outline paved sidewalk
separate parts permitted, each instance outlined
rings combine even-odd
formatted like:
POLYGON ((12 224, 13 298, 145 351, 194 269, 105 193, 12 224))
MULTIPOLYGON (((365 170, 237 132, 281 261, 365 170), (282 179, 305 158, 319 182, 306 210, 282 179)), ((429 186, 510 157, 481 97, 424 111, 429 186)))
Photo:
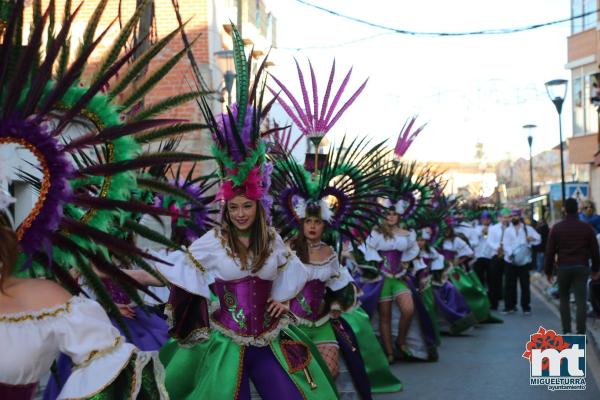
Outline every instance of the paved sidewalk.
MULTIPOLYGON (((551 286, 548 282, 545 276, 538 273, 533 273, 531 276, 531 281, 532 289, 537 291, 540 294, 558 310, 559 306, 559 299, 550 294, 551 286)), ((592 341, 598 351, 600 351, 600 318, 587 318, 587 335, 592 341)), ((571 301, 572 313, 572 318, 575 318, 575 304, 571 301)))

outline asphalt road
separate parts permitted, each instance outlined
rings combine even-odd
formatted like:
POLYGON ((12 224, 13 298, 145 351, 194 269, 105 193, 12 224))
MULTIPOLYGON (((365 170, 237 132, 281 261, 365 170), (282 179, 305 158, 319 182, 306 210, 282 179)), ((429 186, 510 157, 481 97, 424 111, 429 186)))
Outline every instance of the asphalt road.
POLYGON ((590 354, 589 348, 587 354, 586 391, 572 391, 552 392, 543 386, 529 386, 529 362, 521 356, 530 334, 536 332, 539 326, 560 332, 560 322, 557 312, 538 295, 532 292, 532 313, 529 317, 519 313, 503 316, 504 324, 485 324, 477 327, 466 335, 458 337, 443 336, 439 361, 435 363, 397 363, 392 366, 394 372, 403 382, 405 387, 403 392, 376 396, 376 400, 393 399, 417 399, 421 400, 434 399, 468 400, 477 399, 492 400, 525 399, 529 400, 542 399, 600 399, 597 378, 600 373, 597 354, 590 354))

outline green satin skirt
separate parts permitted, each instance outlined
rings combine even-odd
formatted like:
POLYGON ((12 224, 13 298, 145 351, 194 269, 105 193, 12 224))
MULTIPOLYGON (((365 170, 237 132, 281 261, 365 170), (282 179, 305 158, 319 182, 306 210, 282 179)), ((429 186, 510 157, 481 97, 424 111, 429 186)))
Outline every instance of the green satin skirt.
POLYGON ((486 289, 482 284, 474 271, 467 272, 460 266, 452 268, 449 272, 449 277, 452 283, 464 297, 478 323, 488 320, 491 316, 490 309, 490 304, 486 289))
POLYGON ((342 314, 342 318, 351 326, 357 339, 360 353, 363 359, 371 387, 372 393, 382 393, 397 392, 403 390, 403 384, 391 371, 387 358, 380 344, 373 331, 372 325, 367 314, 362 308, 358 307, 352 311, 348 312, 342 314))
MULTIPOLYGON (((174 340, 169 340, 160 351, 160 358, 165 367, 166 375, 165 384, 171 399, 184 400, 211 399, 234 399, 241 383, 242 373, 242 346, 220 332, 213 331, 208 339, 190 347, 182 347, 174 340)), ((305 399, 337 399, 338 395, 333 381, 322 358, 316 348, 305 335, 295 327, 289 327, 282 331, 277 339, 271 342, 270 347, 278 362, 292 380, 305 399), (316 388, 312 389, 303 370, 290 371, 280 344, 283 337, 287 340, 300 341, 309 346, 311 354, 310 360, 306 368, 315 384, 316 388)))

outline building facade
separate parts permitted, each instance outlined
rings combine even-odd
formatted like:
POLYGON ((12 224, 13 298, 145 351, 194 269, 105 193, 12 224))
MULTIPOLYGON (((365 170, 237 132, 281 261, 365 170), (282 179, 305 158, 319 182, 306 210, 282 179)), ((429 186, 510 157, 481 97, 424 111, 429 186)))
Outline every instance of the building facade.
POLYGON ((596 201, 600 201, 600 142, 598 102, 593 100, 599 87, 593 76, 600 72, 598 65, 600 61, 600 22, 596 11, 600 5, 599 0, 571 0, 571 13, 572 17, 583 15, 585 16, 571 20, 571 33, 567 40, 568 51, 566 68, 570 70, 571 74, 570 90, 572 105, 572 128, 573 136, 568 139, 568 156, 571 163, 588 170, 590 191, 590 197, 596 201))

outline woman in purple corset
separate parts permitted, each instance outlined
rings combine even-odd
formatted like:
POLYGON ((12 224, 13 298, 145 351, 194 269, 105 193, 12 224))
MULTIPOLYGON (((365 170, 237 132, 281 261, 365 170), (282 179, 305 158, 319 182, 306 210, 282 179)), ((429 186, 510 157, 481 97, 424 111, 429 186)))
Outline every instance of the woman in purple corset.
POLYGON ((380 264, 380 270, 384 277, 384 281, 380 291, 378 308, 379 314, 379 328, 384 347, 391 363, 398 357, 412 357, 420 359, 431 360, 437 359, 436 341, 433 323, 420 298, 417 289, 408 277, 406 264, 416 258, 419 253, 415 232, 399 228, 400 217, 405 207, 403 199, 394 204, 388 199, 384 199, 384 206, 386 206, 385 217, 380 226, 373 231, 366 241, 367 246, 376 251, 381 258, 380 264), (400 312, 397 337, 394 346, 391 327, 393 301, 395 302, 400 312))
MULTIPOLYGON (((315 210, 307 206, 307 215, 303 220, 299 233, 289 244, 307 268, 309 279, 298 295, 290 301, 290 310, 299 322, 301 330, 314 342, 325 361, 334 380, 339 372, 339 347, 330 318, 331 306, 327 300, 326 295, 328 291, 336 291, 348 288, 352 294, 356 293, 354 287, 353 280, 348 270, 340 266, 337 255, 332 248, 321 241, 325 226, 325 222, 321 219, 320 206, 315 210)), ((336 302, 334 307, 339 318, 340 308, 340 303, 336 302)), ((354 305, 356 296, 353 295, 351 303, 344 306, 350 307, 354 305)))
POLYGON ((432 237, 431 228, 424 228, 420 233, 418 240, 420 251, 418 260, 425 267, 416 274, 423 279, 430 276, 434 302, 437 313, 445 320, 448 325, 448 331, 452 334, 459 334, 472 327, 477 323, 466 301, 463 296, 448 280, 444 275, 445 262, 444 258, 430 243, 432 237))
MULTIPOLYGON (((168 339, 168 326, 166 321, 160 312, 153 308, 143 309, 134 303, 121 287, 107 277, 101 277, 102 281, 120 312, 123 317, 122 320, 127 330, 126 332, 117 321, 111 318, 112 325, 124 336, 128 338, 128 341, 143 351, 158 351, 168 339)), ((51 376, 44 392, 44 400, 53 400, 57 398, 62 389, 64 384, 70 376, 73 365, 70 358, 66 354, 61 354, 57 361, 57 367, 55 372, 51 376)))
MULTIPOLYGON (((219 398, 250 399, 250 380, 263 399, 307 399, 337 398, 325 365, 306 336, 284 328, 291 322, 287 304, 305 285, 309 276, 304 265, 288 248, 277 233, 266 223, 266 214, 260 200, 252 195, 256 192, 244 187, 220 192, 226 200, 222 224, 193 242, 187 250, 159 255, 172 265, 157 264, 158 271, 171 285, 172 292, 167 308, 171 325, 170 333, 174 338, 162 348, 160 355, 166 370, 166 386, 171 398, 182 399, 219 398), (207 306, 213 292, 217 298, 209 311, 207 306)), ((133 275, 143 283, 156 285, 160 283, 143 271, 136 271, 133 275)))

